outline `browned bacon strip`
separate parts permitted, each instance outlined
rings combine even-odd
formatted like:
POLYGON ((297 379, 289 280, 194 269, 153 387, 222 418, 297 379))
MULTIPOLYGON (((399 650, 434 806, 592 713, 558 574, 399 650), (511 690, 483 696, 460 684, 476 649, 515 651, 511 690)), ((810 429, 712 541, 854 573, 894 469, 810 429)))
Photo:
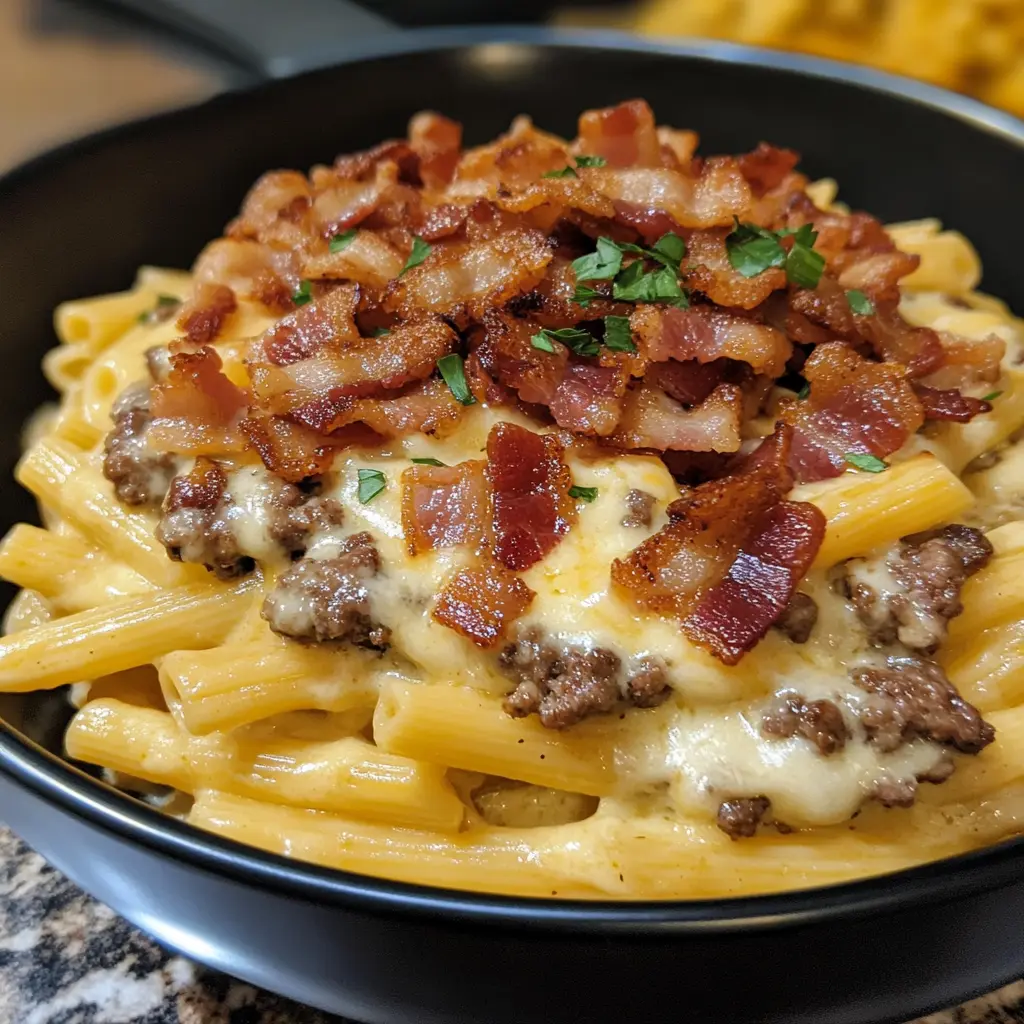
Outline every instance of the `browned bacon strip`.
POLYGON ((968 422, 976 416, 991 411, 993 405, 982 399, 963 395, 957 389, 937 389, 914 383, 914 392, 922 405, 926 420, 944 420, 964 423, 968 422))
POLYGON ((486 463, 482 460, 470 460, 451 466, 414 465, 402 473, 402 520, 407 549, 412 556, 436 548, 466 545, 474 549, 479 548, 486 535, 490 517, 490 486, 485 473, 486 463))
POLYGON ((772 189, 778 188, 795 168, 800 158, 799 154, 791 150, 777 147, 762 141, 755 150, 740 156, 737 161, 741 172, 751 186, 755 194, 760 197, 772 189))
POLYGON ((511 423, 499 423, 490 432, 487 444, 488 474, 493 490, 493 552, 496 559, 508 568, 517 571, 525 570, 549 553, 567 532, 576 518, 575 505, 567 494, 572 485, 570 472, 563 459, 563 445, 549 434, 543 436, 511 423))
POLYGON ((751 278, 743 277, 729 262, 726 241, 730 229, 720 229, 692 232, 687 243, 687 254, 683 261, 682 280, 689 289, 702 293, 714 304, 751 310, 762 303, 775 291, 786 287, 786 274, 783 268, 770 268, 751 278))
POLYGON ((330 438, 326 438, 301 425, 276 416, 253 416, 242 421, 241 428, 269 470, 289 482, 298 482, 308 477, 319 476, 328 469, 339 449, 349 444, 375 444, 382 440, 375 433, 359 424, 330 438))
POLYGON ((603 157, 611 167, 661 167, 661 144, 657 136, 653 111, 645 101, 637 99, 621 103, 614 107, 586 111, 580 116, 578 126, 580 151, 585 154, 603 157))
POLYGON ((151 391, 151 407, 154 421, 148 435, 154 447, 160 450, 194 454, 210 454, 239 450, 243 445, 235 427, 247 404, 248 396, 224 375, 219 354, 212 347, 206 346, 196 351, 177 351, 172 354, 170 371, 164 380, 155 384, 151 391))
POLYGON ((446 582, 437 599, 432 615, 435 620, 470 640, 479 647, 490 648, 501 642, 509 625, 528 608, 536 594, 521 579, 499 566, 489 563, 480 567, 461 569, 446 582))
POLYGON ((629 378, 628 369, 624 366, 603 366, 572 358, 566 367, 563 376, 548 403, 551 412, 559 426, 580 434, 607 436, 615 430, 622 414, 624 396, 629 378))
POLYGON ((225 285, 197 283, 193 297, 183 305, 176 325, 184 332, 190 343, 197 345, 205 345, 215 340, 223 328, 228 318, 237 309, 237 301, 234 292, 225 285))
POLYGON ((792 352, 792 346, 783 333, 775 328, 709 305, 696 305, 688 309, 673 307, 639 306, 630 319, 630 326, 641 341, 643 354, 654 361, 695 359, 706 364, 723 357, 747 363, 758 373, 775 377, 781 375, 792 352))
POLYGON ((408 132, 411 147, 419 159, 419 175, 424 185, 431 189, 440 189, 449 183, 453 176, 461 154, 462 128, 460 124, 432 111, 423 111, 413 116, 409 123, 408 132))
POLYGON ((728 384, 718 385, 707 398, 690 409, 685 409, 661 390, 650 385, 644 381, 627 392, 622 416, 616 431, 608 439, 608 444, 627 449, 681 450, 696 452, 736 452, 741 442, 740 430, 743 411, 742 393, 738 387, 728 384))
POLYGON ((847 467, 845 455, 851 453, 884 457, 899 449, 924 422, 924 411, 901 367, 894 364, 869 362, 844 343, 834 342, 817 347, 804 365, 803 372, 810 386, 809 398, 789 406, 783 417, 795 427, 792 454, 792 465, 799 481, 808 482, 840 475, 847 467))

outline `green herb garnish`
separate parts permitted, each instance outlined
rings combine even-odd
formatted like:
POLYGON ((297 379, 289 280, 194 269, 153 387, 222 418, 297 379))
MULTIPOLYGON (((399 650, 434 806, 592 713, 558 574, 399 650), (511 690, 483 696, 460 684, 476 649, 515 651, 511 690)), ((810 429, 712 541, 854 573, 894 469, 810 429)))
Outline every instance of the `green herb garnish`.
POLYGON ((176 308, 182 304, 182 300, 174 296, 163 294, 159 294, 156 299, 153 309, 140 313, 137 318, 138 322, 144 323, 163 320, 167 318, 172 308, 176 308))
POLYGON ((810 393, 810 383, 805 381, 797 392, 797 397, 799 400, 803 400, 807 399, 810 393))
POLYGON ((342 251, 355 239, 357 232, 357 228, 352 228, 342 233, 334 236, 330 239, 329 246, 329 252, 334 253, 342 251))
POLYGON ((531 345, 536 349, 550 353, 555 353, 554 344, 543 330, 531 337, 531 345))
POLYGON ((846 291, 846 295, 851 309, 855 314, 867 316, 875 314, 875 307, 873 303, 863 291, 854 289, 846 291))
POLYGON ((386 336, 390 333, 390 328, 378 327, 371 330, 371 336, 374 338, 378 338, 386 336))
POLYGON ((370 469, 358 469, 358 499, 362 504, 366 504, 387 487, 384 473, 378 470, 370 469))
POLYGON ((554 346, 546 347, 544 343, 551 344, 551 339, 556 339, 564 344, 579 356, 596 356, 600 350, 600 344, 595 337, 586 331, 575 328, 564 328, 555 330, 543 329, 531 338, 531 344, 535 347, 546 351, 555 352, 554 346))
POLYGON ((573 261, 572 266, 577 283, 590 280, 610 280, 618 274, 622 266, 622 249, 608 237, 599 237, 596 243, 596 252, 581 257, 573 261))
POLYGON ((557 178, 578 177, 578 176, 574 168, 570 166, 567 166, 561 169, 550 171, 543 174, 541 178, 557 178))
POLYGON ((628 317, 622 316, 608 316, 604 318, 605 327, 604 342, 607 348, 615 351, 636 352, 636 347, 633 341, 628 317))
POLYGON ((590 302, 596 299, 606 298, 603 294, 592 288, 586 285, 577 284, 571 300, 583 308, 589 307, 590 302))
POLYGON ((991 402, 1000 397, 1004 393, 1001 389, 988 394, 982 398, 982 401, 991 402))
POLYGON ((312 300, 311 287, 311 281, 304 279, 300 283, 299 289, 292 295, 292 300, 295 305, 300 307, 306 304, 312 300))
POLYGON ((419 236, 414 236, 410 254, 406 262, 398 276, 401 277, 409 270, 421 264, 427 257, 430 253, 432 247, 419 236))
POLYGON ((888 464, 881 459, 871 454, 851 453, 847 453, 843 456, 845 461, 859 470, 872 473, 879 473, 883 472, 888 468, 888 464))
POLYGON ((426 457, 411 457, 411 463, 436 467, 443 467, 447 465, 436 458, 426 457))
POLYGON ((793 244, 786 258, 786 275, 789 282, 803 288, 812 289, 817 287, 826 264, 825 257, 812 248, 818 234, 808 225, 804 225, 795 234, 793 244))
POLYGON ((625 269, 614 279, 612 296, 617 300, 632 302, 667 302, 684 307, 688 306, 688 297, 682 288, 674 271, 666 266, 648 273, 642 260, 636 260, 625 269))
POLYGON ((462 357, 456 353, 451 353, 438 359, 436 364, 443 378, 457 401, 464 405, 471 405, 476 401, 469 388, 465 377, 462 357))
POLYGON ((576 156, 575 160, 576 166, 581 168, 594 167, 601 167, 607 164, 606 158, 598 155, 583 155, 576 156))
POLYGON ((777 232, 748 223, 742 223, 735 217, 735 228, 726 240, 727 252, 730 263, 743 277, 751 278, 773 267, 785 267, 788 281, 803 288, 815 288, 825 267, 825 258, 813 248, 818 234, 809 223, 794 231, 788 229, 777 232), (788 253, 781 243, 781 238, 793 236, 793 243, 788 253))
POLYGON ((585 487, 574 485, 569 488, 568 493, 570 497, 584 501, 588 503, 592 502, 597 498, 599 488, 595 487, 585 487))

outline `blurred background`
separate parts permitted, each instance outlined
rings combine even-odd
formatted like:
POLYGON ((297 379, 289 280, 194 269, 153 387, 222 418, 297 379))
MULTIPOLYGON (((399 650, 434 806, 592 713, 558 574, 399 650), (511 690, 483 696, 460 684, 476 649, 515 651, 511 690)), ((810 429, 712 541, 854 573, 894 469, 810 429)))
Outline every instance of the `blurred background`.
MULTIPOLYGON (((527 21, 566 27, 613 28, 656 37, 701 37, 729 40, 863 63, 974 95, 1024 117, 1024 0, 639 0, 632 2, 551 3, 544 0, 370 0, 362 6, 402 26, 527 21)), ((67 138, 131 117, 197 100, 255 79, 254 68, 222 48, 202 45, 152 20, 153 11, 174 9, 174 0, 0 0, 0 170, 67 138)), ((244 18, 301 10, 310 0, 206 0, 207 10, 221 9, 244 18)))

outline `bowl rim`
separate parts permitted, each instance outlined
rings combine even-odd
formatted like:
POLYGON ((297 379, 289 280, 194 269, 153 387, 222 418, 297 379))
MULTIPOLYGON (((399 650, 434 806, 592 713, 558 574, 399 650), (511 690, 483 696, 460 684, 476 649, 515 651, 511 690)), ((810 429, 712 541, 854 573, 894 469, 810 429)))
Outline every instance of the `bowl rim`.
MULTIPOLYGON (((452 923, 500 925, 508 929, 590 935, 677 935, 759 931, 869 915, 954 899, 1000 887, 1019 878, 1024 836, 913 868, 853 881, 763 895, 684 900, 581 900, 478 893, 396 881, 303 862, 222 838, 167 816, 101 782, 47 751, 0 719, 0 774, 55 808, 123 838, 206 871, 290 897, 405 918, 443 917, 452 923)), ((464 50, 470 52, 490 46, 536 49, 591 49, 656 55, 803 75, 864 88, 953 117, 1024 148, 1024 121, 965 96, 911 79, 837 61, 717 41, 647 39, 606 31, 508 27, 427 29, 382 36, 340 55, 334 67, 432 51, 464 50)), ((223 106, 276 87, 278 79, 220 93, 206 100, 94 132, 41 153, 0 176, 0 200, 44 173, 112 140, 128 139, 201 108, 223 106)), ((301 78, 330 74, 330 67, 302 73, 301 78)))

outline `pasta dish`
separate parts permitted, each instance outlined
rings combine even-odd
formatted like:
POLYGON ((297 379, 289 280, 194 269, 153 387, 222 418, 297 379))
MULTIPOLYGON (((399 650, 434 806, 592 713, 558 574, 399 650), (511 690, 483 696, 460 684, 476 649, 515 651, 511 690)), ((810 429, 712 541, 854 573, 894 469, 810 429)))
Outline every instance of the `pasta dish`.
POLYGON ((1021 324, 1002 303, 977 291, 980 263, 966 238, 932 220, 886 225, 837 201, 836 182, 803 176, 795 153, 766 143, 738 156, 698 155, 695 133, 656 125, 651 108, 640 99, 582 114, 572 142, 541 131, 523 116, 492 144, 464 149, 460 125, 434 112, 415 115, 406 137, 310 170, 267 172, 189 273, 143 267, 130 291, 62 304, 44 370, 61 397, 29 423, 16 479, 38 499, 42 526, 17 524, 0 544, 0 575, 19 586, 0 645, 0 693, 66 688, 73 710, 65 750, 117 787, 215 834, 305 861, 448 888, 569 898, 691 898, 777 891, 884 873, 996 842, 1020 831, 1024 794, 1024 386, 1021 324))

